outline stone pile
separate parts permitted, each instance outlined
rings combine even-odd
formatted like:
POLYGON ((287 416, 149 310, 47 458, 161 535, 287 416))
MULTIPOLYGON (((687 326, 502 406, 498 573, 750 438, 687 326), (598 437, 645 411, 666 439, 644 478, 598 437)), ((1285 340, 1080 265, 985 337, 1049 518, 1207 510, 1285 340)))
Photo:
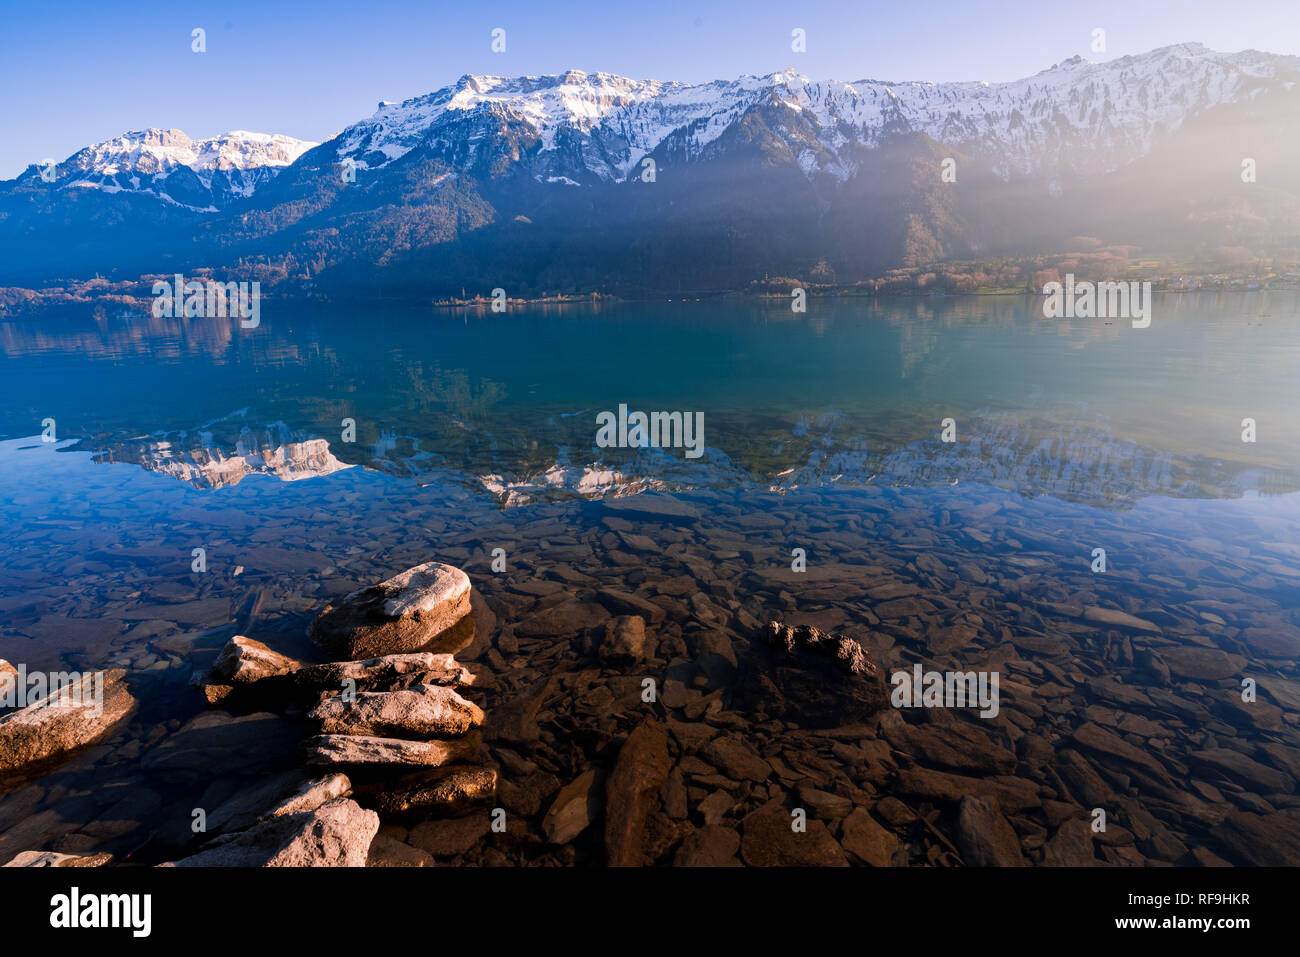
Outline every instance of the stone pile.
POLYGON ((461 570, 439 563, 425 563, 373 587, 356 591, 323 611, 309 632, 320 647, 344 660, 308 664, 281 654, 253 639, 236 635, 222 650, 210 671, 194 680, 210 703, 303 711, 319 732, 305 741, 306 764, 325 770, 325 776, 301 783, 291 794, 279 794, 272 809, 258 813, 250 806, 264 802, 269 795, 244 795, 218 811, 205 834, 208 843, 195 855, 176 862, 176 866, 349 866, 426 863, 416 851, 379 834, 381 818, 408 823, 450 818, 478 810, 496 794, 496 771, 477 764, 485 713, 460 693, 473 684, 473 676, 451 654, 474 639, 468 579, 461 570))

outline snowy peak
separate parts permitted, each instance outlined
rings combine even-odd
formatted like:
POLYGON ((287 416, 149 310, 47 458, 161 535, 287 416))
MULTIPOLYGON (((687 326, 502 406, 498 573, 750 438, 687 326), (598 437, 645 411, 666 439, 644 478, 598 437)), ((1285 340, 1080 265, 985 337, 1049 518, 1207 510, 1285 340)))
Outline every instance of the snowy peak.
POLYGON ((551 76, 464 76, 446 88, 396 104, 386 103, 371 117, 346 129, 337 140, 337 152, 366 170, 385 166, 419 147, 428 147, 456 166, 473 165, 495 139, 508 139, 535 167, 529 171, 542 181, 622 181, 645 156, 662 148, 672 150, 675 159, 694 160, 750 109, 775 103, 799 112, 817 131, 815 143, 790 144, 795 153, 822 156, 804 168, 810 177, 823 170, 843 179, 856 168, 851 153, 899 132, 917 132, 988 160, 1002 177, 1090 175, 1114 170, 1148 152, 1156 135, 1174 130, 1198 111, 1252 97, 1264 85, 1300 74, 1300 58, 1246 51, 1224 55, 1197 43, 1184 43, 1098 64, 1076 55, 1027 79, 998 83, 978 81, 952 83, 814 80, 794 70, 700 84, 646 80, 575 70, 551 76))
POLYGON ((250 196, 256 188, 317 144, 280 134, 234 131, 203 140, 193 140, 181 130, 153 128, 128 132, 81 150, 57 166, 57 188, 90 188, 113 192, 136 192, 195 209, 211 210, 220 208, 234 198, 250 196))

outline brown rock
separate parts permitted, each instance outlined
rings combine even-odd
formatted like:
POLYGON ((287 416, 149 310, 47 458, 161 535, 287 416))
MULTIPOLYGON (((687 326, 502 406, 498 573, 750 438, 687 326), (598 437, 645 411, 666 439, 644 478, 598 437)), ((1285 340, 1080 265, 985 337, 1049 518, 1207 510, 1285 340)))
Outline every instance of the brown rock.
POLYGON ((491 708, 486 716, 484 732, 485 738, 490 741, 502 741, 526 745, 539 739, 540 731, 536 722, 536 717, 551 688, 552 678, 548 677, 511 700, 491 708))
POLYGON ((450 654, 413 653, 391 655, 361 660, 305 665, 294 676, 294 684, 315 689, 341 689, 355 685, 356 690, 394 690, 405 678, 419 677, 418 683, 453 686, 473 684, 473 675, 450 654))
POLYGON ((366 864, 367 867, 418 867, 435 866, 436 862, 429 853, 380 833, 371 843, 366 864))
POLYGON ((742 858, 748 866, 849 866, 843 851, 822 822, 814 819, 806 819, 806 832, 795 832, 792 827, 794 818, 778 799, 748 814, 742 822, 742 858))
POLYGON ((976 797, 968 796, 961 801, 956 836, 956 842, 962 852, 965 863, 969 866, 989 867, 1020 866, 1026 865, 1021 849, 1020 841, 1014 830, 1001 813, 992 803, 976 797))
POLYGON ((1084 607, 1083 614, 1084 619, 1090 622, 1108 627, 1147 633, 1158 634, 1162 633, 1160 627, 1151 622, 1117 610, 1094 605, 1084 607))
POLYGON ((735 780, 747 780, 757 782, 765 781, 772 773, 771 765, 767 761, 760 757, 739 737, 729 736, 710 742, 700 754, 703 758, 723 772, 726 776, 735 780))
POLYGON ((1300 809, 1293 808, 1266 815, 1244 812, 1235 812, 1228 815, 1215 835, 1241 863, 1257 866, 1294 867, 1300 860, 1300 809))
POLYGON ((625 616, 639 616, 653 623, 662 622, 666 615, 665 609, 659 605, 635 595, 612 588, 601 588, 597 594, 597 600, 614 614, 625 616))
POLYGON ((382 790, 376 800, 377 808, 385 820, 422 817, 458 815, 478 805, 489 801, 495 796, 498 780, 497 772, 491 768, 456 766, 449 766, 435 770, 420 784, 382 790))
POLYGON ((773 621, 758 631, 743 658, 743 665, 732 703, 764 717, 794 722, 805 728, 825 728, 863 722, 881 710, 889 701, 882 674, 858 642, 845 636, 828 634, 810 626, 789 626, 773 621))
POLYGON ((349 798, 339 798, 327 802, 314 810, 272 817, 217 846, 176 862, 174 866, 231 866, 310 867, 331 866, 360 867, 365 865, 370 845, 379 828, 378 814, 362 808, 349 798))
POLYGON ((548 841, 555 844, 563 844, 571 842, 598 818, 603 808, 604 788, 604 776, 595 769, 589 769, 563 788, 555 798, 542 823, 542 830, 548 841))
POLYGON ((1076 818, 1067 820, 1061 824, 1044 848, 1044 857, 1042 862, 1044 866, 1100 866, 1101 862, 1096 858, 1093 847, 1093 834, 1090 821, 1076 818))
POLYGON ((1160 654, 1170 673, 1175 677, 1200 681, 1210 681, 1231 677, 1239 673, 1246 660, 1238 656, 1230 655, 1220 650, 1189 645, 1162 647, 1160 654))
POLYGON ((642 837, 647 817, 656 794, 665 782, 671 767, 667 733, 657 721, 647 719, 631 733, 620 750, 615 766, 606 783, 605 792, 605 843, 607 863, 611 866, 638 866, 642 864, 642 837))
POLYGON ((842 825, 840 845, 854 858, 872 867, 883 867, 890 866, 895 853, 901 846, 897 837, 882 826, 863 808, 855 808, 845 819, 842 825))
POLYGON ((1160 778, 1167 777, 1163 765, 1148 754, 1125 741, 1117 735, 1092 722, 1087 722, 1076 729, 1073 736, 1075 742, 1087 749, 1108 757, 1112 757, 1152 772, 1160 778))
POLYGON ((1011 813, 1040 806, 1041 802, 1036 785, 1024 779, 1006 776, 975 778, 917 768, 899 771, 892 789, 898 794, 934 801, 957 804, 968 794, 996 801, 1000 807, 1011 813))
POLYGON ((1192 763, 1211 768, 1233 780, 1243 780, 1254 788, 1265 793, 1291 793, 1294 789, 1294 782, 1288 774, 1263 765, 1236 751, 1224 748, 1210 748, 1192 752, 1188 756, 1192 763))
POLYGON ((604 662, 612 664, 625 664, 639 662, 645 657, 646 636, 645 631, 645 620, 639 615, 625 615, 613 619, 606 623, 604 637, 599 650, 599 657, 604 662))
POLYGON ((526 638, 571 638, 605 622, 609 616, 602 606, 569 598, 560 604, 536 612, 517 623, 514 629, 516 635, 526 638))
POLYGON ((711 825, 693 832, 684 839, 678 849, 673 862, 675 866, 700 867, 741 866, 741 862, 735 857, 741 846, 741 836, 731 827, 719 825, 711 825))
POLYGON ((426 822, 411 829, 408 839, 410 844, 427 852, 435 857, 456 857, 472 849, 491 829, 491 819, 487 813, 477 813, 465 817, 426 822))
POLYGON ((97 867, 111 863, 112 855, 107 853, 88 855, 67 854, 50 851, 24 851, 2 866, 9 867, 97 867))
POLYGON ((853 802, 848 798, 819 789, 803 783, 797 790, 799 803, 809 811, 811 815, 823 820, 834 820, 846 817, 853 809, 853 802))

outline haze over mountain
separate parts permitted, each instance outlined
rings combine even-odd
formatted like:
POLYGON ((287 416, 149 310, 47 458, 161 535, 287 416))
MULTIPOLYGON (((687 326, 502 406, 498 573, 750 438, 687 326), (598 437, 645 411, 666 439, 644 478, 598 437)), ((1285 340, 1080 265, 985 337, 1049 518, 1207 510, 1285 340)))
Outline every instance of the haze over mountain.
POLYGON ((429 297, 506 288, 511 295, 602 289, 622 293, 737 288, 766 274, 804 276, 816 266, 846 282, 897 266, 1050 250, 1080 236, 1160 254, 1212 254, 1217 248, 1286 249, 1300 245, 1300 58, 1256 52, 1219 53, 1195 43, 1097 64, 1076 57, 1022 80, 998 84, 812 80, 794 71, 693 85, 578 72, 538 77, 465 76, 447 88, 380 108, 322 145, 246 132, 195 143, 178 131, 140 131, 81 151, 55 167, 51 183, 34 167, 0 186, 0 285, 38 285, 97 273, 120 278, 208 266, 224 275, 336 293, 429 297), (1243 161, 1253 160, 1255 182, 1243 181, 1243 161), (955 183, 940 176, 948 159, 955 183))

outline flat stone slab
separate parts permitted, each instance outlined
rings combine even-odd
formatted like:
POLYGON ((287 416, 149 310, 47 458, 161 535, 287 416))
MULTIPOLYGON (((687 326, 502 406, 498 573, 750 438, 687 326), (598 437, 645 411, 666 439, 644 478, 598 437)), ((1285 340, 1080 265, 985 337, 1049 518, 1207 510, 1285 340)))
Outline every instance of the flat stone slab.
POLYGON ((309 714, 312 719, 320 721, 324 734, 342 734, 415 739, 459 736, 482 724, 484 719, 483 711, 449 687, 437 685, 422 685, 411 689, 383 692, 360 692, 351 701, 337 697, 323 702, 309 714))
POLYGON ((393 818, 421 818, 458 815, 477 805, 492 799, 496 793, 498 776, 496 770, 490 768, 463 766, 449 766, 430 773, 430 778, 417 784, 382 790, 376 797, 376 807, 386 820, 393 818))
POLYGON ((415 741, 383 737, 335 734, 325 734, 308 739, 308 763, 331 766, 349 765, 366 766, 437 766, 471 759, 477 754, 480 744, 479 735, 473 734, 450 741, 415 741))
POLYGON ((1094 605, 1085 606, 1083 616, 1086 621, 1101 625, 1144 633, 1161 634, 1162 630, 1159 626, 1151 622, 1118 610, 1106 608, 1094 605))
POLYGON ((425 684, 448 685, 468 685, 473 683, 473 676, 465 667, 457 662, 452 654, 411 653, 389 655, 357 661, 344 661, 304 666, 295 676, 295 681, 302 684, 323 688, 331 687, 342 688, 346 681, 353 681, 360 688, 393 681, 408 675, 421 675, 425 684))

